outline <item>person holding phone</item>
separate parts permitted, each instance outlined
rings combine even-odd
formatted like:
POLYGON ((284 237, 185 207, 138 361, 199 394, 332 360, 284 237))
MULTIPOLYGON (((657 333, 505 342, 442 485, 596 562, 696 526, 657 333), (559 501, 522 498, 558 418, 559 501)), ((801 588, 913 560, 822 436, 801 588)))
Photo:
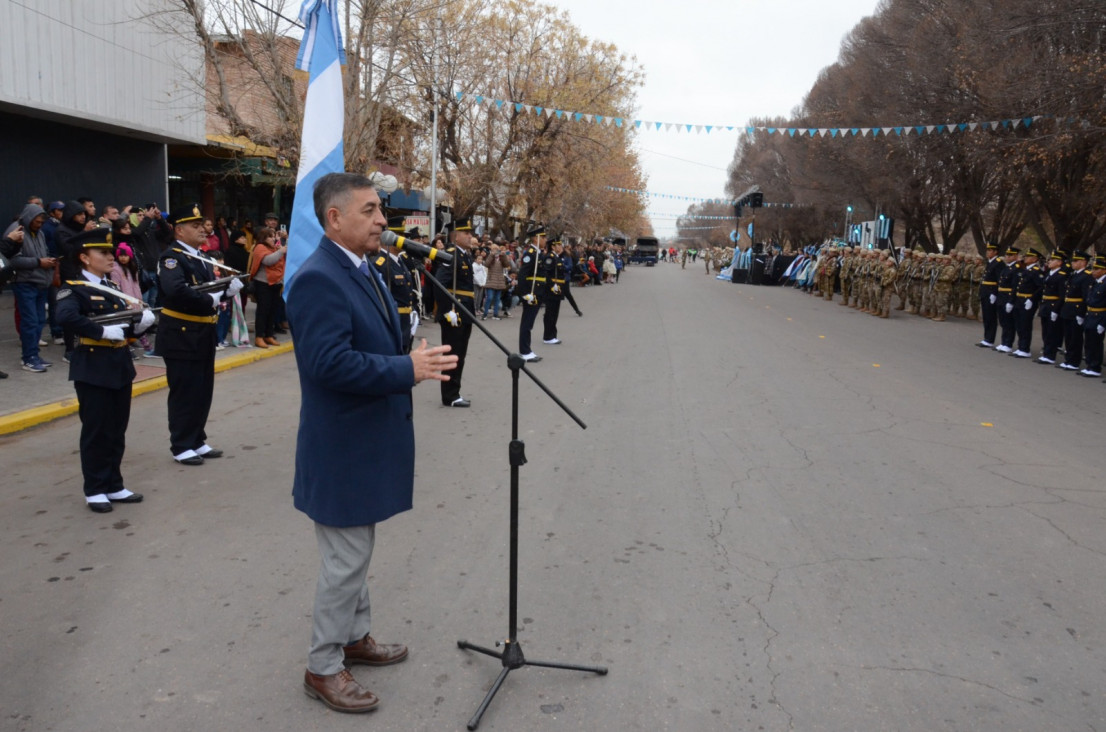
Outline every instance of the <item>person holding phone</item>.
MULTIPOLYGON (((283 297, 279 297, 274 300, 273 307, 274 333, 279 334, 287 334, 289 330, 285 308, 285 303, 283 297)), ((275 212, 267 212, 264 217, 264 223, 266 227, 276 232, 281 245, 286 245, 288 237, 287 226, 279 223, 279 218, 275 212)))

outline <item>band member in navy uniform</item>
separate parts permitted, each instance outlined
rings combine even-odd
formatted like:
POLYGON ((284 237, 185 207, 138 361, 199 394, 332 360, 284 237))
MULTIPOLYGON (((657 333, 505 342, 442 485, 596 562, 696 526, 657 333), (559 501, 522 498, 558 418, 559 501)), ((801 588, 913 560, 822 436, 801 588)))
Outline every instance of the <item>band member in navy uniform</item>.
POLYGON ((998 293, 997 297, 998 317, 1001 328, 1001 343, 994 348, 997 352, 1012 353, 1016 332, 1016 320, 1014 290, 1022 265, 1018 260, 1021 253, 1019 248, 1009 247, 1004 255, 1006 268, 1001 271, 998 280, 998 293))
POLYGON ((70 358, 69 380, 73 381, 79 402, 79 415, 81 422, 80 452, 85 500, 91 511, 98 513, 112 512, 112 503, 139 503, 144 497, 125 488, 121 472, 121 463, 125 450, 125 435, 129 420, 133 379, 136 374, 127 338, 145 332, 154 322, 153 312, 145 310, 140 322, 103 325, 93 322, 89 317, 128 311, 128 303, 107 275, 114 267, 113 247, 109 229, 101 228, 79 233, 71 238, 69 244, 81 279, 65 281, 57 293, 57 322, 75 334, 78 339, 70 358))
MULTIPOLYGON (((435 288, 438 321, 441 328, 441 344, 450 346, 450 353, 458 357, 457 364, 448 381, 441 382, 441 398, 444 406, 467 408, 471 403, 460 395, 462 377, 472 325, 468 317, 459 311, 452 301, 435 288)), ((451 243, 444 251, 453 257, 449 264, 435 258, 431 274, 471 312, 475 311, 474 288, 472 261, 469 251, 472 239, 472 228, 470 219, 455 219, 450 237, 451 243)))
POLYGON ((1084 349, 1086 365, 1079 373, 1086 377, 1100 377, 1102 371, 1104 340, 1106 336, 1106 256, 1100 255, 1094 257, 1091 267, 1091 275, 1093 279, 1088 290, 1086 315, 1084 319, 1084 349))
POLYGON ((1071 257, 1072 271, 1067 280, 1063 303, 1060 314, 1064 336, 1064 361, 1059 365, 1063 370, 1078 371, 1083 357, 1084 332, 1083 327, 1086 311, 1086 300, 1095 279, 1086 271, 1087 256, 1084 252, 1076 250, 1071 257))
POLYGON ((213 397, 216 344, 216 308, 222 300, 231 298, 243 288, 241 280, 233 280, 228 287, 214 292, 199 292, 194 287, 215 280, 213 267, 198 250, 207 238, 199 205, 190 205, 168 217, 177 241, 161 257, 158 268, 159 288, 163 307, 159 318, 155 352, 165 360, 168 388, 168 418, 172 455, 176 462, 187 465, 202 465, 205 460, 221 457, 223 452, 208 445, 205 427, 213 397))
POLYGON ((520 321, 519 342, 519 354, 528 362, 539 362, 542 358, 534 353, 531 344, 532 330, 546 292, 547 278, 542 262, 546 255, 544 251, 545 247, 546 233, 544 226, 538 225, 527 231, 529 245, 521 254, 518 266, 518 284, 515 291, 520 293, 523 313, 520 321))
POLYGON ((568 288, 565 266, 562 258, 563 244, 558 236, 549 244, 549 250, 543 257, 543 266, 547 275, 547 287, 545 301, 545 312, 543 318, 543 342, 548 345, 555 345, 563 342, 558 338, 557 323, 561 304, 568 288))
MULTIPOLYGON (((370 261, 388 287, 396 306, 404 338, 405 353, 409 353, 413 342, 413 333, 418 317, 413 308, 416 298, 415 282, 417 275, 412 272, 406 255, 393 246, 381 250, 377 256, 371 258, 370 261)), ((400 236, 408 237, 404 234, 404 215, 388 217, 388 229, 400 236)))
POLYGON ((1066 267, 1066 255, 1059 248, 1048 257, 1048 271, 1043 282, 1039 315, 1041 326, 1043 348, 1037 363, 1055 365, 1058 351, 1063 342, 1064 333, 1060 315, 1066 289, 1066 285, 1069 272, 1066 267))
POLYGON ((1006 268, 1006 264, 998 254, 998 245, 989 243, 986 247, 986 254, 987 262, 979 289, 979 294, 984 330, 984 337, 977 345, 984 348, 994 348, 996 339, 1000 306, 998 295, 998 285, 1001 274, 1006 268))

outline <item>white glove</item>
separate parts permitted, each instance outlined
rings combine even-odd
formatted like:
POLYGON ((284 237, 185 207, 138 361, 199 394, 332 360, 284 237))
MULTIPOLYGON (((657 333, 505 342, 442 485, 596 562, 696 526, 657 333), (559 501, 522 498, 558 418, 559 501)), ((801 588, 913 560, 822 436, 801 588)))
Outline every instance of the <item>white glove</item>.
POLYGON ((1012 313, 1013 311, 1013 303, 1007 303, 1005 307, 1005 311, 1008 313, 1012 313))
POLYGON ((535 295, 531 293, 528 293, 521 299, 529 305, 533 305, 537 303, 537 299, 535 295))
POLYGON ((141 334, 148 330, 155 322, 156 318, 152 310, 146 309, 143 310, 141 320, 134 328, 135 334, 141 334))
POLYGON ((1084 318, 1079 316, 1076 317, 1077 325, 1082 326, 1084 323, 1084 318))
POLYGON ((446 322, 455 327, 459 327, 461 323, 460 322, 460 315, 454 310, 452 309, 445 314, 445 318, 446 322))
POLYGON ((1058 312, 1054 311, 1050 314, 1050 318, 1052 322, 1056 322, 1058 319, 1058 312))
POLYGON ((1104 326, 1100 324, 1101 325, 1098 325, 1096 330, 1099 335, 1106 333, 1106 326, 1104 326))
POLYGON ((236 279, 231 282, 226 291, 227 298, 232 298, 240 292, 244 287, 243 281, 239 279, 236 279))
POLYGON ((125 341, 125 336, 124 327, 121 325, 108 325, 103 327, 102 339, 113 341, 125 341))
POLYGON ((411 316, 411 324, 410 333, 413 338, 420 324, 421 320, 417 312, 412 309, 411 316))
POLYGON ((1028 298, 1025 301, 1025 308, 1023 308, 1027 311, 1032 310, 1033 304, 1032 300, 1028 298))
POLYGON ((991 294, 989 298, 989 301, 992 305, 996 303, 997 299, 996 295, 995 294, 991 294))
POLYGON ((218 307, 221 303, 222 299, 222 293, 208 293, 212 301, 214 309, 218 307))
POLYGON ((552 288, 552 292, 555 294, 560 294, 561 290, 559 286, 555 284, 552 288))

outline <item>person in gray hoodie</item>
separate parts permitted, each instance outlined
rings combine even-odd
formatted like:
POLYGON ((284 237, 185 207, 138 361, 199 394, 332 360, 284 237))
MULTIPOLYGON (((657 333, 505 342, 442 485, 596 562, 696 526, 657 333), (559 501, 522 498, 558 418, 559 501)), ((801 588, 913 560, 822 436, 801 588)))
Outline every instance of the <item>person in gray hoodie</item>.
POLYGON ((11 258, 10 265, 15 273, 10 285, 20 316, 19 332, 22 348, 23 369, 31 372, 42 373, 52 364, 41 359, 39 352, 39 342, 43 329, 47 322, 46 313, 47 293, 53 279, 53 271, 59 261, 50 255, 42 228, 47 215, 42 207, 36 204, 28 204, 20 215, 19 223, 23 231, 23 241, 20 250, 11 258))

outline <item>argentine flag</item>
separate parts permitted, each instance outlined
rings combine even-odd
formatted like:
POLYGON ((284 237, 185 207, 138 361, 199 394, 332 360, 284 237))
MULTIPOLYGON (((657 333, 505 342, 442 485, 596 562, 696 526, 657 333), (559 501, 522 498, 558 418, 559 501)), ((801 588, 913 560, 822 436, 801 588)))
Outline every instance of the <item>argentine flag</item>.
POLYGON ((304 110, 299 165, 285 267, 285 297, 291 288, 297 270, 317 247, 323 232, 314 212, 313 189, 317 180, 327 173, 344 171, 343 129, 344 125, 344 97, 341 68, 345 61, 335 0, 304 0, 299 19, 306 27, 296 62, 296 69, 309 71, 309 79, 304 110))

